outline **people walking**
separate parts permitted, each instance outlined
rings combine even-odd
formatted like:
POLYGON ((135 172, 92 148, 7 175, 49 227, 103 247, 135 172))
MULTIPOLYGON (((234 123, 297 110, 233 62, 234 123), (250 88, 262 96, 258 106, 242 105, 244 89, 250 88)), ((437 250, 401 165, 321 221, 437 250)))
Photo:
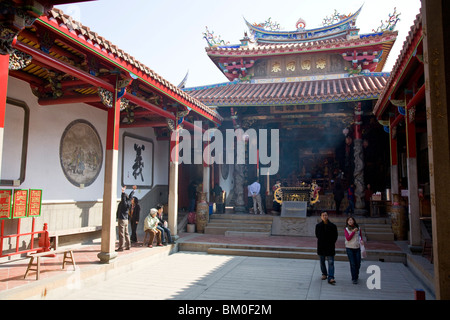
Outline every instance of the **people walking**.
POLYGON ((358 282, 360 266, 361 266, 361 248, 362 238, 360 229, 358 225, 353 217, 349 217, 346 219, 345 236, 345 242, 346 252, 349 260, 352 280, 353 284, 357 284, 358 282))
POLYGON ((129 216, 128 212, 131 205, 131 200, 137 187, 133 185, 133 189, 128 196, 125 194, 126 186, 122 186, 121 200, 118 206, 117 211, 118 226, 119 242, 118 247, 116 251, 123 251, 125 244, 125 249, 129 251, 131 244, 128 228, 129 216))
POLYGON ((336 225, 331 222, 328 218, 328 212, 322 212, 321 217, 321 222, 316 225, 315 230, 315 234, 317 238, 317 253, 320 258, 320 264, 322 275, 322 280, 328 280, 328 283, 334 285, 336 282, 334 277, 335 267, 334 269, 335 246, 338 237, 338 233, 336 225), (328 270, 325 263, 326 259, 328 262, 328 270))

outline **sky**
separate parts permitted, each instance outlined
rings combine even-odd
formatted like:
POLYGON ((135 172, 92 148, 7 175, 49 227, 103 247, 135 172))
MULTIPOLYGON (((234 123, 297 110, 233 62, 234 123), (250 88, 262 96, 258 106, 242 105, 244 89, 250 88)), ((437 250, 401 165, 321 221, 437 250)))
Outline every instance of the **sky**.
POLYGON ((279 24, 283 31, 295 30, 295 24, 301 18, 306 21, 306 30, 322 26, 323 19, 332 15, 336 11, 341 14, 355 13, 362 5, 363 7, 356 24, 360 29, 360 34, 372 33, 376 29, 396 10, 400 14, 396 29, 399 33, 383 71, 390 72, 395 64, 404 42, 422 5, 420 0, 271 0, 228 0, 224 1, 210 0, 99 0, 89 2, 55 6, 120 48, 173 84, 178 85, 189 72, 186 87, 192 87, 227 82, 228 80, 207 56, 205 49, 208 45, 203 37, 207 27, 223 40, 236 45, 248 29, 243 18, 252 23, 260 23, 270 19, 279 24))

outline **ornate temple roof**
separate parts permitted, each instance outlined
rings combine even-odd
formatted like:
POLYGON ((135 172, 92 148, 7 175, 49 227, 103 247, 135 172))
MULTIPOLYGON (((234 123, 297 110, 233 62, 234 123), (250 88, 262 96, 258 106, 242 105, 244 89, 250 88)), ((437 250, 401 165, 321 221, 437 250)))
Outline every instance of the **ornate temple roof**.
POLYGON ((239 45, 229 45, 208 30, 204 35, 209 45, 206 49, 207 55, 226 76, 231 81, 248 77, 250 69, 260 60, 286 56, 303 56, 311 54, 341 54, 344 60, 352 62, 354 70, 359 69, 363 72, 382 72, 389 54, 398 36, 398 32, 393 30, 399 18, 396 12, 389 16, 388 24, 380 27, 372 33, 366 34, 359 34, 359 30, 356 26, 356 20, 361 11, 362 7, 355 13, 347 16, 336 13, 330 18, 325 19, 322 27, 306 30, 304 21, 300 19, 297 23, 295 31, 279 31, 279 26, 269 20, 262 24, 251 24, 245 21, 250 31, 251 37, 246 34, 239 45))
MULTIPOLYGON (((83 45, 91 47, 100 52, 109 59, 113 59, 128 69, 130 73, 135 74, 141 73, 153 81, 151 85, 158 90, 163 90, 172 93, 174 97, 178 99, 179 103, 184 104, 210 117, 216 122, 222 121, 222 117, 215 111, 206 106, 201 102, 187 94, 182 90, 159 75, 154 71, 103 37, 92 31, 87 27, 76 21, 59 9, 55 8, 49 11, 48 16, 42 16, 38 22, 46 24, 51 28, 56 28, 65 30, 83 45)), ((38 71, 34 70, 35 74, 38 71)))
POLYGON ((345 37, 352 29, 356 29, 355 24, 357 18, 361 12, 362 6, 357 12, 348 16, 340 16, 340 21, 314 29, 305 30, 306 24, 303 19, 299 19, 296 24, 297 29, 293 31, 267 30, 262 24, 252 24, 245 20, 248 27, 255 40, 258 44, 283 43, 297 43, 317 41, 340 37, 345 37))
POLYGON ((377 68, 376 72, 380 72, 393 45, 398 35, 398 31, 388 31, 363 36, 353 39, 330 39, 319 41, 300 43, 261 45, 250 47, 240 46, 242 47, 228 47, 224 46, 212 47, 207 47, 206 51, 208 55, 213 61, 217 61, 221 58, 233 58, 240 59, 243 57, 250 59, 268 56, 283 55, 294 55, 304 53, 313 53, 327 51, 333 51, 345 53, 354 49, 366 48, 375 47, 382 47, 383 53, 377 68))
POLYGON ((324 103, 367 100, 368 99, 376 99, 383 90, 388 80, 389 74, 384 73, 332 79, 323 79, 306 81, 288 82, 277 82, 269 81, 265 83, 256 81, 252 83, 244 83, 237 81, 215 85, 184 89, 185 91, 195 98, 210 106, 256 106, 279 105, 294 105, 324 103))

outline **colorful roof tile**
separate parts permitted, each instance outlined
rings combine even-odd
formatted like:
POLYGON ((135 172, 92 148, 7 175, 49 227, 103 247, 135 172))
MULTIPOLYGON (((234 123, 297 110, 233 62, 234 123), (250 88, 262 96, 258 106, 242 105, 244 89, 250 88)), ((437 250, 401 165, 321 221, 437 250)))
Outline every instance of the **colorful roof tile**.
POLYGON ((337 102, 376 99, 383 90, 387 82, 388 74, 385 73, 381 74, 364 75, 334 79, 288 82, 255 83, 244 83, 236 81, 222 84, 185 89, 185 91, 195 98, 210 106, 259 106, 276 105, 309 104, 337 102))

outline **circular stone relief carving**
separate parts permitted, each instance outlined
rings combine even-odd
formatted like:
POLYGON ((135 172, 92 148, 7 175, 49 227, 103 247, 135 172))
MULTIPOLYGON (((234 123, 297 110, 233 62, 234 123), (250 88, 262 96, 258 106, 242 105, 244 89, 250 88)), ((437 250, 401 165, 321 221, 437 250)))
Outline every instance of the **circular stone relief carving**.
POLYGON ((67 179, 74 185, 78 187, 86 187, 92 184, 98 176, 101 170, 103 159, 103 150, 101 140, 94 126, 87 121, 79 119, 70 123, 65 130, 61 138, 60 147, 60 163, 63 171, 67 179))

